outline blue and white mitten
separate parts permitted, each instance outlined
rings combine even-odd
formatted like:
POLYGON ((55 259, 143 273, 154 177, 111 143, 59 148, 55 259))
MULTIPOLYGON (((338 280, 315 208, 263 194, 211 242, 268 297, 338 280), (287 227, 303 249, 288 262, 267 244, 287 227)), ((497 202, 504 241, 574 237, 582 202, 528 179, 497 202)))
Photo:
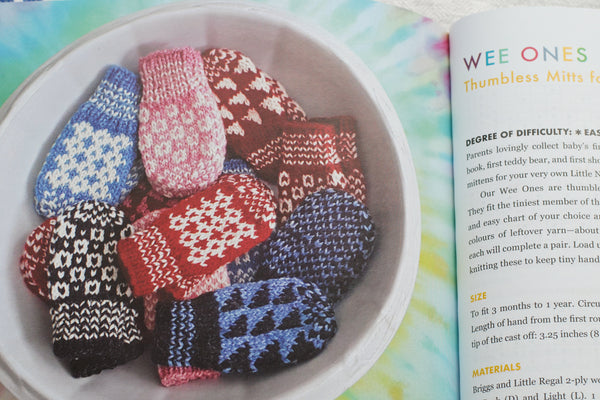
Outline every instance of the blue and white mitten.
POLYGON ((295 278, 283 278, 272 280, 234 285, 204 294, 192 300, 158 303, 154 336, 153 361, 160 365, 172 367, 192 367, 207 370, 219 371, 224 374, 252 374, 275 370, 310 359, 320 353, 335 334, 337 329, 333 308, 314 284, 303 282, 295 278))
POLYGON ((369 258, 373 251, 375 240, 375 228, 369 212, 365 205, 347 192, 330 188, 321 190, 306 196, 282 227, 275 231, 264 245, 262 264, 257 275, 257 279, 270 279, 282 277, 294 277, 316 284, 331 303, 338 303, 362 276, 366 270, 369 258))
POLYGON ((71 118, 54 143, 43 165, 36 182, 34 198, 36 211, 43 217, 58 216, 66 207, 91 199, 115 206, 136 183, 137 172, 134 164, 137 154, 137 139, 140 86, 136 75, 127 69, 117 66, 110 66, 91 98, 81 105, 71 118))

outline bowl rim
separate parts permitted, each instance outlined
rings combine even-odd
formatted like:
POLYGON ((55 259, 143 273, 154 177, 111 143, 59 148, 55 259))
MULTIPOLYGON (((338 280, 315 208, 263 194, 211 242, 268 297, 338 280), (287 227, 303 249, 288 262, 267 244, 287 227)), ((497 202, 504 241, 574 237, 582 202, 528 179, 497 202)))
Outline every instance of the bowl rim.
MULTIPOLYGON (((315 22, 309 31, 299 26, 307 22, 301 17, 275 7, 251 1, 227 0, 186 0, 178 2, 149 7, 115 19, 80 37, 59 51, 40 66, 19 85, 0 108, 0 141, 7 132, 13 116, 36 92, 38 87, 60 62, 64 58, 86 44, 124 25, 158 14, 201 8, 241 9, 272 18, 284 18, 293 29, 301 32, 320 45, 332 51, 337 58, 352 61, 346 64, 352 74, 358 77, 357 81, 373 102, 383 109, 384 122, 398 160, 394 166, 400 179, 399 185, 403 194, 402 199, 402 228, 401 235, 404 239, 400 245, 399 271, 396 275, 388 296, 381 308, 393 312, 379 313, 372 324, 379 329, 370 329, 356 344, 357 349, 349 355, 345 354, 343 360, 327 370, 325 379, 320 379, 321 385, 310 391, 324 398, 336 397, 355 383, 372 367, 387 347, 398 330, 408 308, 413 292, 418 270, 421 241, 421 213, 416 173, 404 129, 392 103, 379 81, 362 60, 341 41, 315 22), (359 359, 368 361, 357 364, 353 362, 359 359)), ((18 376, 9 358, 0 353, 0 379, 7 389, 16 395, 34 399, 45 397, 23 377, 18 376)), ((308 393, 305 389, 285 392, 285 398, 304 398, 308 393)))

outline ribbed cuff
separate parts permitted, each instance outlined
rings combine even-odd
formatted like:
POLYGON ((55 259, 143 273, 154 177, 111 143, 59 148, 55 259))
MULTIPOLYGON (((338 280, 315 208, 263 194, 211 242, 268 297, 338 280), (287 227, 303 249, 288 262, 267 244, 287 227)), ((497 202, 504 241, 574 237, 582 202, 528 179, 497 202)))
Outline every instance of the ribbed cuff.
POLYGON ((137 134, 140 93, 140 87, 137 76, 132 72, 124 68, 112 65, 107 71, 93 94, 88 101, 83 104, 70 121, 74 123, 84 121, 91 123, 97 129, 106 129, 113 134, 126 134, 132 137, 137 134))
POLYGON ((142 250, 141 245, 137 240, 142 240, 152 242, 151 238, 144 237, 141 239, 135 235, 129 238, 120 240, 117 245, 117 249, 121 263, 123 271, 126 275, 135 297, 145 296, 169 284, 173 284, 173 280, 165 280, 161 277, 166 268, 173 268, 175 265, 168 265, 169 260, 163 255, 155 255, 153 250, 148 246, 142 250))
POLYGON ((209 380, 218 379, 221 374, 217 371, 192 367, 171 367, 158 365, 158 372, 160 379, 162 385, 166 387, 180 385, 195 380, 209 380))
POLYGON ((142 81, 143 93, 144 101, 155 102, 163 102, 186 95, 193 89, 200 86, 200 80, 204 75, 201 53, 189 47, 177 49, 160 50, 139 59, 139 68, 142 81))

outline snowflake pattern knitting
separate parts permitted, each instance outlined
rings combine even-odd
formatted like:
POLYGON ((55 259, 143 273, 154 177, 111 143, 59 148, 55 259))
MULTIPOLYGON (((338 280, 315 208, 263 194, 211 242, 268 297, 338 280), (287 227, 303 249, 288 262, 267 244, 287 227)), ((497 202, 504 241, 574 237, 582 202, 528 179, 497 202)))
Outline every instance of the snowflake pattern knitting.
POLYGON ((268 238, 275 226, 276 215, 273 193, 266 185, 250 175, 224 175, 213 185, 178 203, 167 212, 163 212, 149 229, 134 233, 133 237, 119 241, 118 249, 122 264, 126 270, 135 295, 140 296, 148 294, 161 288, 178 284, 188 279, 209 274, 248 251, 257 244, 268 238))

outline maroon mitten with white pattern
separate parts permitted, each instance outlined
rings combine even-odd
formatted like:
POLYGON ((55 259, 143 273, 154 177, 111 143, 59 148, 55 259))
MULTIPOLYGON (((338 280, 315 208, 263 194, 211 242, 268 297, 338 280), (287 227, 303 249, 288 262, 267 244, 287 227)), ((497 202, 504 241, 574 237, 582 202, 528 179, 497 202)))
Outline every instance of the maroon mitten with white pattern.
POLYGON ((334 125, 336 131, 335 140, 335 146, 341 160, 341 168, 347 180, 346 191, 351 194, 358 200, 366 205, 366 181, 358 155, 357 140, 357 131, 356 122, 354 118, 350 116, 337 116, 339 117, 321 118, 314 118, 309 121, 313 122, 317 122, 334 125))
POLYGON ((336 131, 334 125, 312 122, 290 122, 281 128, 281 159, 278 180, 278 217, 280 222, 284 222, 305 197, 324 188, 329 188, 345 190, 347 180, 342 170, 341 159, 336 149, 336 131))
POLYGON ((279 126, 288 121, 306 121, 306 115, 299 105, 287 93, 282 85, 256 66, 250 58, 238 51, 222 48, 206 50, 202 53, 205 71, 209 84, 219 100, 219 106, 226 132, 228 147, 235 154, 245 159, 263 179, 275 182, 277 175, 277 166, 279 158, 279 126))
POLYGON ((47 268, 49 260, 49 247, 56 221, 56 216, 46 220, 39 226, 31 232, 27 239, 19 261, 19 268, 26 287, 39 298, 45 302, 49 302, 47 282, 47 268))

